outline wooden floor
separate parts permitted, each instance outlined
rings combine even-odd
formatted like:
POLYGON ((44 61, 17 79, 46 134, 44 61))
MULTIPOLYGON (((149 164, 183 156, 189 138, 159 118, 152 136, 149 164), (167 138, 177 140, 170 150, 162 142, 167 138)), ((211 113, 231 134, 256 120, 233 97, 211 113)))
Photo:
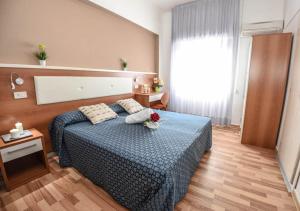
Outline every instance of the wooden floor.
MULTIPOLYGON (((274 151, 241 145, 239 142, 239 133, 233 130, 226 130, 219 128, 215 128, 213 132, 213 147, 210 153, 207 153, 201 161, 191 181, 188 192, 181 202, 177 203, 176 210, 196 210, 265 210, 269 211, 276 210, 296 210, 292 199, 285 186, 279 170, 274 151)), ((111 197, 100 188, 95 186, 91 182, 84 178, 72 168, 61 169, 57 163, 57 158, 50 159, 51 173, 26 185, 20 187, 10 192, 0 191, 0 210, 40 210, 44 211, 53 210, 59 211, 68 210, 74 211, 113 210, 126 210, 115 202, 111 197)))

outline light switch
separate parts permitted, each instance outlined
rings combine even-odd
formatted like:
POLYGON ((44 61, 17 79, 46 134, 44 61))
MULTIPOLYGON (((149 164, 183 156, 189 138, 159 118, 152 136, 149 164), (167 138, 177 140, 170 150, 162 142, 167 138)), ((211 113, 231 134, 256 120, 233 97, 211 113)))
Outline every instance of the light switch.
POLYGON ((26 91, 23 91, 19 92, 14 92, 14 99, 23 99, 28 97, 27 94, 27 92, 26 91))

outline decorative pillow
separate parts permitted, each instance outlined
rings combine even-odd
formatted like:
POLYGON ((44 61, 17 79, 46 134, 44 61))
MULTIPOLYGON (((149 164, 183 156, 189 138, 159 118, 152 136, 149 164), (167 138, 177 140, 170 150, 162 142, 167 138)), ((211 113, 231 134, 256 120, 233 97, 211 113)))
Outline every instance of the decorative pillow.
POLYGON ((138 103, 138 102, 131 98, 130 99, 126 99, 117 101, 117 103, 121 106, 130 114, 132 114, 140 111, 144 109, 144 107, 138 103))
POLYGON ((116 118, 118 115, 110 108, 105 104, 103 103, 99 104, 89 106, 85 106, 79 107, 79 110, 94 124, 95 124, 111 119, 116 118))
POLYGON ((150 116, 153 112, 153 110, 149 108, 147 108, 143 110, 133 114, 127 116, 125 120, 126 123, 128 124, 143 123, 145 121, 150 118, 150 116))

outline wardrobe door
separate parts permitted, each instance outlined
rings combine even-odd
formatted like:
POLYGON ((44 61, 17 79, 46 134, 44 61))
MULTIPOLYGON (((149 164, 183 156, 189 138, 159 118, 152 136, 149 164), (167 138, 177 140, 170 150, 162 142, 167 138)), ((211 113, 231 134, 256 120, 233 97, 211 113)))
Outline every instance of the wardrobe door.
POLYGON ((287 80, 290 57, 292 38, 292 33, 281 33, 279 34, 259 35, 253 36, 252 51, 250 65, 248 88, 242 136, 242 143, 246 144, 275 149, 283 107, 287 80))

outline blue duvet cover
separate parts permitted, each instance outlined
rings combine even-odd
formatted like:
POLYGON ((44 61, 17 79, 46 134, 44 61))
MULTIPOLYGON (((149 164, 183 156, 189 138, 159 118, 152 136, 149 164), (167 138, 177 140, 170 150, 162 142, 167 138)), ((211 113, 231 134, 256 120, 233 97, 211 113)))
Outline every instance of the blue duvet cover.
POLYGON ((59 157, 61 167, 70 166, 74 167, 93 182, 104 189, 122 205, 132 210, 173 210, 176 203, 184 196, 187 191, 190 179, 195 171, 204 152, 210 149, 212 144, 211 137, 212 133, 211 122, 208 118, 171 112, 159 111, 162 121, 160 128, 156 130, 151 130, 145 127, 141 124, 130 125, 125 123, 125 118, 128 114, 116 105, 111 107, 120 114, 118 118, 94 125, 91 124, 81 112, 77 111, 69 112, 56 117, 51 126, 50 130, 53 146, 59 157))

